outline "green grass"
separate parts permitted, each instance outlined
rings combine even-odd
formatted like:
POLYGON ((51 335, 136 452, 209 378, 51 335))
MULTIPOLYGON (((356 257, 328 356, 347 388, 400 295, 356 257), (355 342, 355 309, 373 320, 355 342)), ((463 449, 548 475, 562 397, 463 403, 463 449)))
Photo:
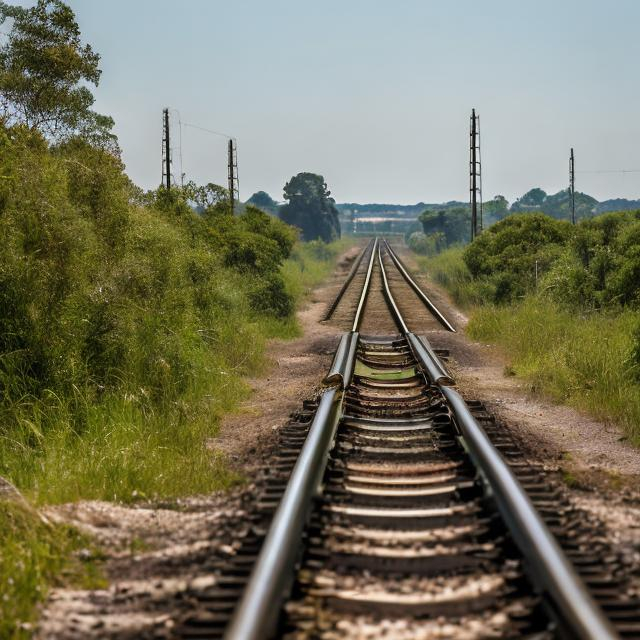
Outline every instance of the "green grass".
POLYGON ((48 523, 26 504, 7 500, 0 500, 0 599, 0 638, 30 638, 37 611, 36 604, 44 599, 50 586, 66 586, 82 588, 96 588, 106 586, 100 571, 100 557, 89 540, 70 527, 48 523))
POLYGON ((632 355, 635 344, 634 334, 640 318, 637 311, 586 312, 572 311, 540 295, 530 295, 516 303, 500 305, 485 304, 488 299, 492 299, 491 284, 487 279, 474 280, 463 262, 463 248, 452 248, 430 258, 415 256, 422 270, 450 293, 455 301, 466 310, 470 318, 466 331, 474 339, 498 345, 509 360, 504 375, 515 375, 529 381, 531 390, 586 412, 598 419, 613 422, 621 426, 632 443, 640 447, 640 386, 638 382, 637 365, 632 355))
POLYGON ((431 277, 435 282, 443 286, 449 292, 456 303, 465 308, 482 303, 485 292, 483 286, 473 280, 462 258, 464 247, 454 247, 431 257, 414 256, 421 270, 431 277))
POLYGON ((335 267, 335 259, 354 243, 352 238, 344 238, 328 244, 318 242, 298 243, 294 248, 291 255, 284 263, 282 270, 286 290, 295 300, 300 300, 331 274, 335 267))
MULTIPOLYGON (((265 364, 263 357, 266 341, 271 338, 291 338, 300 334, 295 315, 281 319, 266 316, 250 318, 240 309, 229 309, 226 323, 217 328, 212 349, 202 349, 199 343, 183 356, 188 360, 187 383, 178 393, 168 388, 166 400, 150 399, 148 389, 139 388, 98 398, 79 388, 72 397, 61 398, 51 393, 45 400, 26 397, 11 407, 11 421, 18 427, 0 435, 0 467, 5 475, 35 504, 58 503, 84 499, 101 499, 128 502, 143 499, 169 498, 224 489, 241 480, 206 443, 216 435, 222 415, 236 409, 250 391, 244 377, 261 374, 265 364)), ((336 257, 349 243, 342 241, 329 245, 298 244, 282 268, 285 284, 297 303, 333 270, 336 257)), ((181 347, 188 343, 188 336, 181 338, 181 347)))
POLYGON ((539 297, 530 297, 517 305, 479 307, 472 312, 467 331, 472 338, 499 345, 509 359, 514 373, 530 382, 532 390, 587 412, 598 419, 612 421, 620 425, 631 442, 640 446, 640 386, 632 374, 633 364, 630 357, 633 347, 633 332, 638 322, 638 312, 627 311, 617 314, 593 313, 583 315, 566 311, 555 304, 539 297))

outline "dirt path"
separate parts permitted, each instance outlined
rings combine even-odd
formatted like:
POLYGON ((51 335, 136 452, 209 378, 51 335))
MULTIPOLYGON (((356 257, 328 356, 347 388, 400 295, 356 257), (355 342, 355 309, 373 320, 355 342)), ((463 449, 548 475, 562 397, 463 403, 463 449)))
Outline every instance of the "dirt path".
MULTIPOLYGON (((165 504, 124 505, 106 502, 88 501, 45 508, 45 514, 52 520, 72 524, 95 537, 106 552, 105 569, 110 586, 100 590, 54 589, 43 611, 36 637, 41 639, 130 638, 170 638, 177 615, 176 603, 188 609, 190 593, 204 587, 212 580, 211 567, 235 554, 253 504, 253 485, 249 484, 230 492, 184 499, 165 504)), ((360 248, 352 248, 340 257, 336 270, 328 282, 313 292, 298 314, 302 330, 301 337, 291 341, 275 340, 270 343, 267 354, 270 361, 265 377, 248 380, 253 392, 238 412, 225 418, 218 436, 209 443, 212 449, 224 452, 234 468, 250 479, 256 468, 267 461, 274 431, 286 423, 291 411, 300 407, 303 399, 311 397, 328 368, 341 330, 320 322, 328 304, 337 293, 360 248)))

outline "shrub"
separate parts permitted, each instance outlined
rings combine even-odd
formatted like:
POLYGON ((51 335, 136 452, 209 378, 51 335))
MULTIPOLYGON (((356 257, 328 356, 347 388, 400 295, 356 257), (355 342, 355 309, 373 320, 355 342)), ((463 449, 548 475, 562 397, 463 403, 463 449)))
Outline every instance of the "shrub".
MULTIPOLYGON (((292 318, 295 298, 304 292, 291 286, 289 277, 295 230, 249 206, 242 216, 232 216, 223 202, 214 203, 201 215, 190 206, 189 189, 162 190, 142 195, 131 186, 118 159, 76 138, 50 149, 39 134, 20 128, 0 129, 0 242, 0 417, 3 437, 0 449, 0 472, 40 500, 55 501, 86 497, 131 500, 133 495, 179 495, 225 486, 235 479, 205 445, 217 426, 220 413, 234 406, 247 390, 240 377, 258 370, 266 336, 291 334, 296 328, 292 318)), ((298 249, 300 272, 310 265, 308 276, 320 271, 319 265, 298 249)), ((323 255, 333 257, 335 248, 322 248, 323 255)))
POLYGON ((446 245, 445 236, 440 232, 434 233, 427 235, 421 232, 414 232, 409 237, 407 243, 411 250, 419 255, 428 256, 433 256, 443 249, 446 245))
POLYGON ((258 279, 254 286, 249 293, 249 298, 252 309, 256 312, 274 316, 280 318, 286 317, 292 313, 293 309, 293 301, 291 296, 287 293, 283 278, 278 274, 271 274, 271 275, 258 279))

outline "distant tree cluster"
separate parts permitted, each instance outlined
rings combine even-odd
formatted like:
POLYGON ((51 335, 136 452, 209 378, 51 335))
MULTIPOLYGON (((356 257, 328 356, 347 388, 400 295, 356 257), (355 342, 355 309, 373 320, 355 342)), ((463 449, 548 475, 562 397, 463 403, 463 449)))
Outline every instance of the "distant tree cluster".
MULTIPOLYGON (((534 212, 544 213, 556 219, 571 220, 571 195, 569 189, 562 190, 555 194, 549 195, 543 190, 539 188, 533 188, 513 203, 510 209, 511 213, 534 212)), ((584 193, 576 191, 575 196, 575 204, 576 220, 594 217, 598 203, 596 199, 584 193)))
POLYGON ((558 303, 574 308, 609 308, 622 305, 640 308, 640 211, 609 213, 583 220, 574 226, 566 220, 558 220, 541 213, 510 216, 490 227, 465 249, 463 256, 468 270, 487 298, 496 303, 508 303, 523 297, 536 288, 558 303))
POLYGON ((334 199, 330 197, 330 192, 322 175, 304 172, 291 178, 284 188, 284 196, 288 203, 281 207, 279 213, 280 217, 283 221, 300 229, 303 240, 308 241, 319 239, 328 242, 340 237, 340 225, 334 199))
POLYGON ((445 248, 454 244, 468 241, 470 233, 470 209, 463 207, 454 207, 456 208, 442 209, 437 211, 425 210, 419 217, 419 221, 422 223, 424 235, 433 237, 436 244, 439 248, 445 248))
POLYGON ((249 198, 246 203, 262 209, 264 211, 273 215, 277 215, 279 206, 277 202, 265 191, 258 191, 249 198))

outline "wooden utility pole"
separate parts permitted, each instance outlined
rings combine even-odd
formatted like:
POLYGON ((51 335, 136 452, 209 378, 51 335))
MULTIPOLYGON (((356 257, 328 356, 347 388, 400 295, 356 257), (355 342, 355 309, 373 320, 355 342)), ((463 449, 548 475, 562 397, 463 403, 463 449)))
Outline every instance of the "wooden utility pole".
POLYGON ((576 225, 575 208, 575 167, 574 150, 575 149, 571 148, 570 155, 569 170, 570 168, 570 185, 571 207, 571 218, 572 224, 576 225))
POLYGON ((171 185, 171 169, 170 140, 169 109, 165 108, 163 111, 163 171, 162 180, 168 192, 170 191, 171 185))

